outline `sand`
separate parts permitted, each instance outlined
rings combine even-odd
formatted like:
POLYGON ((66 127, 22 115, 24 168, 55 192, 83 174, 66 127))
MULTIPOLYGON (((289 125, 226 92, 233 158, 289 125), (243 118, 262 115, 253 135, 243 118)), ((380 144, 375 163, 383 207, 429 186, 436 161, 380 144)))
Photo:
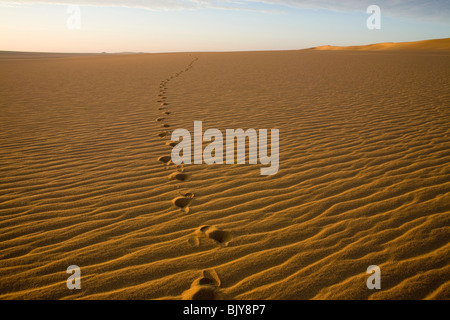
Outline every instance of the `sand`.
POLYGON ((450 199, 450 51, 412 50, 399 52, 314 50, 267 52, 203 53, 78 56, 0 59, 0 123, 0 299, 450 299, 449 231, 450 199), (170 163, 170 132, 178 127, 192 131, 194 120, 203 121, 203 129, 280 129, 280 169, 274 176, 260 176, 260 165, 185 165, 183 169, 170 163), (366 285, 368 266, 377 264, 381 270, 381 289, 369 290, 366 285), (81 267, 81 290, 69 290, 66 286, 69 265, 81 267))
POLYGON ((443 39, 438 39, 408 42, 395 43, 389 42, 381 43, 359 46, 332 46, 328 45, 316 47, 310 49, 317 50, 335 50, 368 51, 413 51, 442 52, 446 52, 450 51, 450 38, 445 38, 443 39))

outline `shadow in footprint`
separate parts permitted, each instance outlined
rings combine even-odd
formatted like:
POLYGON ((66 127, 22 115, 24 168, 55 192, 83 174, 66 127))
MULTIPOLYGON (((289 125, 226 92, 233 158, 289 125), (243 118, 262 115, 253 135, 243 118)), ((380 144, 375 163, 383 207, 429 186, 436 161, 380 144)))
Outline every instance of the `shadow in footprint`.
POLYGON ((185 193, 187 194, 178 197, 172 200, 173 205, 174 205, 179 208, 180 208, 180 210, 186 213, 189 213, 191 203, 194 198, 194 194, 192 193, 185 193))
POLYGON ((179 144, 179 142, 173 141, 167 141, 166 144, 167 146, 174 147, 179 144))
POLYGON ((213 240, 218 244, 222 246, 228 246, 230 241, 232 240, 232 235, 230 232, 222 230, 214 226, 209 226, 205 225, 198 228, 196 231, 197 240, 194 239, 193 242, 194 246, 199 244, 199 240, 201 237, 205 237, 209 239, 213 240))
POLYGON ((169 133, 165 131, 160 133, 157 135, 161 138, 165 138, 164 137, 168 136, 169 133))
POLYGON ((204 270, 201 277, 195 280, 191 285, 189 289, 182 293, 182 300, 223 300, 223 295, 219 289, 221 282, 215 270, 204 270))
POLYGON ((175 172, 168 176, 169 180, 176 180, 184 182, 185 181, 187 181, 192 177, 188 174, 187 174, 180 172, 175 172))
POLYGON ((158 161, 162 162, 166 167, 167 170, 168 166, 172 163, 171 156, 162 156, 158 158, 158 161))
POLYGON ((160 117, 155 120, 158 122, 160 122, 166 119, 164 117, 160 117))

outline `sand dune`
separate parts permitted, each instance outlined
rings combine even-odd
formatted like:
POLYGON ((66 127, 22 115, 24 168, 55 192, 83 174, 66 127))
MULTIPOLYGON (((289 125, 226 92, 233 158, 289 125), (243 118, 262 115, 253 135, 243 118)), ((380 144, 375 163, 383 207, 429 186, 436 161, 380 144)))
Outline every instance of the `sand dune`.
POLYGON ((444 39, 427 40, 421 41, 408 42, 394 43, 390 42, 373 44, 361 46, 332 46, 328 45, 311 48, 314 50, 343 50, 366 51, 439 51, 450 52, 450 38, 446 38, 444 39))
POLYGON ((11 60, 1 60, 0 201, 0 299, 446 299, 450 298, 449 232, 450 226, 450 55, 392 53, 388 55, 306 50, 278 52, 163 54, 76 57, 11 60), (170 132, 177 127, 193 131, 193 120, 203 120, 204 129, 280 128, 280 171, 274 176, 260 176, 260 165, 195 165, 175 166, 170 160, 170 132), (82 290, 68 290, 66 268, 72 264, 81 267, 82 290), (381 290, 368 290, 366 268, 372 264, 381 267, 381 290))

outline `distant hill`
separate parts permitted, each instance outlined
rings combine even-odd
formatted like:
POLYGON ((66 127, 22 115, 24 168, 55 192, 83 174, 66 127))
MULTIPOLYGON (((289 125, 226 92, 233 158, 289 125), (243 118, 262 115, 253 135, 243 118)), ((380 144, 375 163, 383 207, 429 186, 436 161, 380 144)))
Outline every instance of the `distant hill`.
POLYGON ((439 39, 427 40, 411 42, 404 42, 394 43, 390 42, 373 44, 360 46, 332 46, 328 45, 311 48, 310 50, 343 50, 366 51, 450 51, 450 38, 446 38, 444 39, 439 39))

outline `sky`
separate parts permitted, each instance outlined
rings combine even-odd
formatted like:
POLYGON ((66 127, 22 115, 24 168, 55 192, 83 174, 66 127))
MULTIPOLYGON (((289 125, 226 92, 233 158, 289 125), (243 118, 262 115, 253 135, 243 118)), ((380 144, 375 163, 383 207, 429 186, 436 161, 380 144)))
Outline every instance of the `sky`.
POLYGON ((0 0, 0 50, 12 51, 60 52, 164 52, 224 51, 273 50, 292 50, 324 45, 360 45, 383 42, 401 42, 450 37, 450 0, 442 0, 260 0, 82 0, 10 1, 0 0), (373 13, 367 13, 368 5, 377 5, 380 9, 380 29, 369 29, 366 22, 373 13))

